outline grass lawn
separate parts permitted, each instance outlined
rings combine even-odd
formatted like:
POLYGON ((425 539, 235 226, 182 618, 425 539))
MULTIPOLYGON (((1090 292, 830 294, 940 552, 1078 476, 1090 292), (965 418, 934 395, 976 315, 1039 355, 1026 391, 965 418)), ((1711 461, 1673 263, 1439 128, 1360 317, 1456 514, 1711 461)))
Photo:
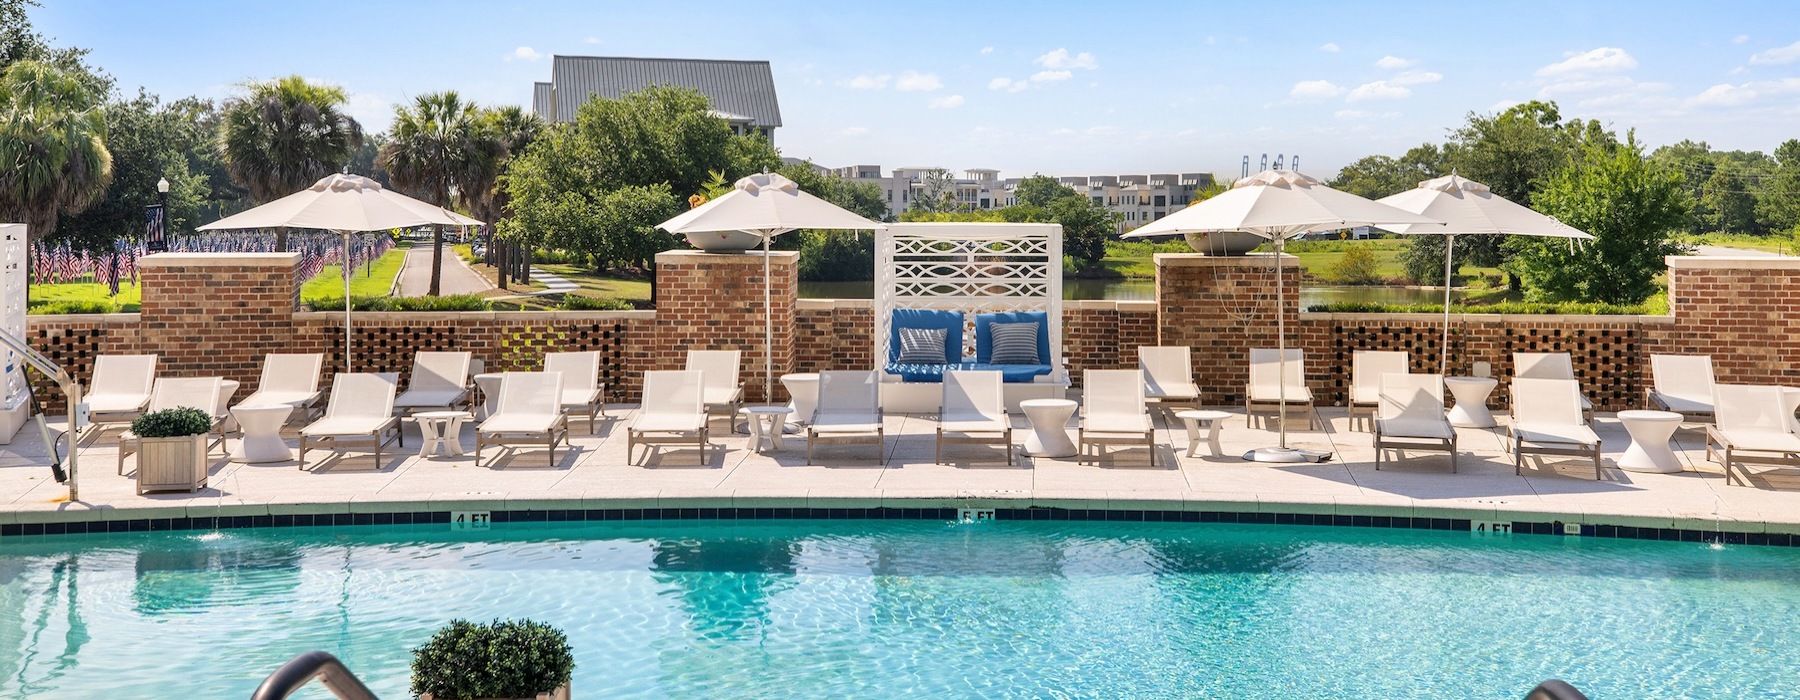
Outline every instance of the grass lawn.
MULTIPOLYGON (((351 284, 351 294, 352 298, 388 296, 410 244, 403 241, 399 246, 385 253, 374 263, 372 271, 367 267, 358 267, 353 273, 351 284)), ((311 304, 322 300, 343 298, 343 279, 340 265, 331 265, 323 268, 321 274, 303 284, 301 291, 301 299, 303 303, 311 304)))
MULTIPOLYGON (((1351 246, 1369 249, 1375 254, 1378 274, 1386 278, 1397 278, 1405 276, 1400 258, 1410 242, 1400 237, 1368 240, 1338 241, 1297 241, 1288 244, 1287 251, 1297 257, 1307 276, 1318 279, 1327 279, 1331 269, 1351 246)), ((1153 255, 1157 253, 1187 253, 1192 251, 1183 241, 1155 242, 1109 242, 1103 267, 1124 277, 1155 277, 1153 255)), ((1457 274, 1466 276, 1499 274, 1499 269, 1465 266, 1457 274)), ((1272 249, 1266 243, 1255 252, 1268 252, 1272 249)))
POLYGON ((1786 255, 1800 255, 1800 237, 1773 234, 1760 236, 1747 234, 1715 233, 1701 234, 1678 234, 1673 238, 1676 242, 1688 245, 1709 245, 1756 250, 1786 255))
MULTIPOLYGON (((564 263, 539 263, 532 265, 533 269, 561 277, 579 285, 575 295, 599 299, 617 299, 634 302, 646 302, 651 298, 649 280, 624 278, 599 274, 584 266, 564 263)), ((514 298, 497 301, 496 308, 516 308, 522 310, 534 310, 559 308, 560 296, 540 299, 514 298)), ((469 262, 471 267, 490 281, 497 284, 498 276, 496 268, 484 264, 473 255, 471 245, 454 245, 455 252, 469 262)), ((486 295, 493 297, 505 297, 543 291, 546 286, 533 282, 522 283, 514 279, 506 290, 492 289, 486 295)))
MULTIPOLYGON (((95 283, 62 283, 30 286, 28 314, 135 312, 140 309, 141 291, 137 285, 121 284, 119 296, 109 297, 106 285, 95 283)), ((406 243, 399 248, 389 251, 376 261, 371 275, 365 273, 365 268, 358 268, 352 282, 352 295, 357 297, 370 296, 387 296, 404 258, 406 243)), ((318 300, 343 298, 340 266, 326 266, 320 275, 302 285, 302 302, 311 304, 318 300)))

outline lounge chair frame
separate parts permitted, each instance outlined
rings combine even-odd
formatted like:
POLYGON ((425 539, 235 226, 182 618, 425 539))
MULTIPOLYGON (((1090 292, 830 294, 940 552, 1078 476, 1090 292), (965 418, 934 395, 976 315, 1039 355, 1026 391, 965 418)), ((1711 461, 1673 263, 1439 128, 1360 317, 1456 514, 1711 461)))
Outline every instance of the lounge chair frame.
MULTIPOLYGON (((483 448, 487 446, 544 446, 548 448, 548 466, 555 467, 557 463, 557 444, 568 444, 567 417, 563 410, 561 386, 562 372, 507 372, 502 375, 499 406, 496 411, 476 428, 475 459, 480 465, 483 448), (554 416, 543 430, 506 430, 489 427, 495 423, 514 418, 511 414, 522 414, 529 417, 554 416)), ((485 466, 493 467, 494 461, 485 466)))
POLYGON ((880 406, 879 379, 875 371, 827 371, 820 373, 819 396, 813 419, 807 424, 807 465, 814 465, 814 447, 819 444, 877 444, 879 458, 885 458, 885 417, 880 406), (872 430, 863 427, 873 425, 872 430))
POLYGON ((702 370, 682 370, 646 371, 644 381, 644 401, 637 418, 627 429, 627 461, 635 464, 632 454, 638 444, 647 445, 644 457, 648 459, 650 452, 648 446, 667 444, 695 444, 699 450, 699 464, 707 464, 707 450, 709 443, 710 420, 703 403, 704 379, 702 370), (690 425, 683 425, 673 428, 643 428, 642 423, 666 416, 692 417, 696 420, 690 425))
POLYGON ((1139 368, 1144 373, 1146 401, 1156 407, 1174 411, 1185 408, 1194 409, 1201 408, 1199 391, 1193 377, 1191 349, 1187 346, 1140 346, 1138 350, 1139 368))
POLYGON ((1502 443, 1515 456, 1515 475, 1522 475, 1522 461, 1525 454, 1587 457, 1592 459, 1596 481, 1603 478, 1601 440, 1588 426, 1583 417, 1579 384, 1573 379, 1516 378, 1513 382, 1513 406, 1516 414, 1522 406, 1532 418, 1522 422, 1516 416, 1508 426, 1508 439, 1502 443), (1522 427, 1539 425, 1570 434, 1549 439, 1533 438, 1522 427))
POLYGON ((1373 431, 1381 403, 1379 396, 1382 386, 1383 377, 1388 374, 1409 374, 1410 354, 1404 351, 1354 351, 1352 358, 1352 379, 1349 397, 1349 425, 1353 431, 1361 420, 1373 431), (1360 395, 1371 391, 1376 394, 1375 400, 1366 400, 1360 395))
POLYGON ((1381 470, 1383 449, 1448 451, 1453 474, 1458 472, 1457 433, 1445 416, 1443 376, 1434 374, 1419 375, 1390 373, 1383 376, 1376 415, 1370 420, 1375 454, 1374 467, 1381 470), (1407 429, 1408 423, 1434 420, 1448 433, 1448 437, 1421 435, 1407 429))
POLYGON ((1705 442, 1705 459, 1722 464, 1727 485, 1734 483, 1749 487, 1749 464, 1770 464, 1789 467, 1800 466, 1800 438, 1790 431, 1788 423, 1790 417, 1783 399, 1781 386, 1715 385, 1715 422, 1707 426, 1705 442), (1744 459, 1746 455, 1759 458, 1754 460, 1744 459))
POLYGON ((1083 400, 1076 444, 1083 455, 1089 445, 1095 446, 1094 459, 1104 457, 1104 445, 1111 444, 1145 445, 1149 450, 1150 467, 1158 466, 1155 428, 1149 412, 1142 372, 1138 370, 1085 370, 1083 374, 1083 400), (1141 429, 1135 426, 1123 429, 1104 424, 1097 428, 1089 423, 1105 421, 1117 421, 1121 424, 1138 422, 1133 416, 1141 418, 1141 429))
POLYGON ((999 371, 952 371, 945 372, 943 386, 944 396, 936 432, 934 464, 943 464, 942 452, 945 444, 999 444, 1004 448, 1007 465, 1014 464, 1011 421, 1005 409, 1002 375, 999 371))
POLYGON ((1294 382, 1289 388, 1305 391, 1301 396, 1287 396, 1284 402, 1274 391, 1267 395, 1260 394, 1258 389, 1280 386, 1268 379, 1280 374, 1282 351, 1272 348, 1254 348, 1249 351, 1249 380, 1245 392, 1245 407, 1247 424, 1260 415, 1264 417, 1264 428, 1267 429, 1269 415, 1285 421, 1293 415, 1296 405, 1306 418, 1308 431, 1317 429, 1320 424, 1313 395, 1305 380, 1304 351, 1298 348, 1287 348, 1285 352, 1288 377, 1280 379, 1284 384, 1289 378, 1294 382), (1265 408, 1261 411, 1257 410, 1258 405, 1265 408), (1272 405, 1275 410, 1266 409, 1272 405))
POLYGON ((342 442, 369 440, 373 443, 373 464, 377 470, 382 466, 382 448, 390 442, 395 442, 401 448, 405 447, 400 421, 393 413, 394 385, 386 379, 374 374, 339 374, 334 379, 331 395, 326 407, 324 416, 301 430, 297 457, 299 469, 306 470, 306 452, 316 446, 315 442, 327 445, 334 452, 342 451, 342 442), (352 414, 358 417, 377 418, 385 413, 385 420, 373 421, 368 432, 340 433, 320 435, 309 434, 309 430, 319 423, 332 419, 334 408, 344 404, 355 404, 369 401, 367 396, 350 396, 351 391, 381 392, 384 388, 386 393, 378 393, 385 405, 385 410, 379 414, 372 412, 352 414))

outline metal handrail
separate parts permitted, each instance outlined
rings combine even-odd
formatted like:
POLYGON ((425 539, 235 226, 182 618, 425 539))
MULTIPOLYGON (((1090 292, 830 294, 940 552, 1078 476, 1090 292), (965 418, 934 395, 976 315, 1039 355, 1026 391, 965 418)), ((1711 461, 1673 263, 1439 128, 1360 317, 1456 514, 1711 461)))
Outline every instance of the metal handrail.
POLYGON ((253 694, 250 700, 283 700, 316 678, 330 692, 340 700, 379 700, 342 662, 326 651, 315 650, 298 655, 268 676, 253 694))
POLYGON ((1545 681, 1534 688, 1525 696, 1525 700, 1588 700, 1587 696, 1571 685, 1563 681, 1555 679, 1545 681))

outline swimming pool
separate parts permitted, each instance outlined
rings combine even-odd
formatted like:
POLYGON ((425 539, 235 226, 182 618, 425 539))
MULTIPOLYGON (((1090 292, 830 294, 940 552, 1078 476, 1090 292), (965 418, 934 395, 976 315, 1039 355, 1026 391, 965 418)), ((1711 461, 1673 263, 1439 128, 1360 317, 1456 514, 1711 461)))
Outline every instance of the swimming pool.
POLYGON ((507 524, 484 533, 449 533, 444 526, 299 528, 22 538, 0 546, 0 697, 247 697, 264 676, 296 653, 320 648, 338 655, 383 698, 405 697, 410 651, 450 618, 531 617, 564 628, 575 648, 577 697, 986 697, 1517 698, 1543 678, 1564 677, 1596 698, 1800 698, 1800 551, 1781 548, 1546 536, 1484 537, 1437 531, 1162 523, 1002 522, 969 525, 914 521, 645 521, 633 523, 507 524))

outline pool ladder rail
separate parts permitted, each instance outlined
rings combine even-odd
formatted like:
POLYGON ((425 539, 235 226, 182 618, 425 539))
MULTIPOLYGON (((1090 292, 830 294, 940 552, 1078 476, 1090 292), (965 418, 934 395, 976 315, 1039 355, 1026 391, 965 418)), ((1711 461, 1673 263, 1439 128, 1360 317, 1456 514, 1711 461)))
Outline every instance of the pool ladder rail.
POLYGON ((252 700, 283 700, 293 694, 316 678, 334 696, 340 700, 379 700, 340 660, 329 653, 318 649, 298 655, 271 674, 265 680, 251 696, 252 700))

